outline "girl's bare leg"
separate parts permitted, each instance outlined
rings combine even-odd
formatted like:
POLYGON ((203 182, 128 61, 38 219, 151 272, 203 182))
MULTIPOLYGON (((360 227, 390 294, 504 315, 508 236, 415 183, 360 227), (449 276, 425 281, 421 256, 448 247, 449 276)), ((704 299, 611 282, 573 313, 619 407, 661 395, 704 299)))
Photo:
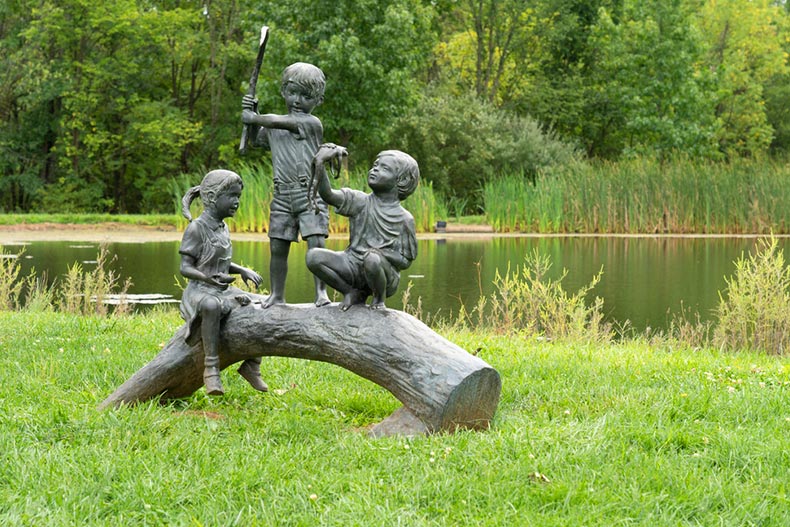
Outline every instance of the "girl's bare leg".
POLYGON ((199 307, 201 319, 201 334, 203 347, 205 356, 204 361, 204 383, 206 387, 206 392, 210 395, 220 395, 224 394, 224 389, 222 385, 220 377, 218 348, 219 346, 219 339, 221 308, 220 302, 216 298, 210 297, 206 297, 201 303, 199 307))

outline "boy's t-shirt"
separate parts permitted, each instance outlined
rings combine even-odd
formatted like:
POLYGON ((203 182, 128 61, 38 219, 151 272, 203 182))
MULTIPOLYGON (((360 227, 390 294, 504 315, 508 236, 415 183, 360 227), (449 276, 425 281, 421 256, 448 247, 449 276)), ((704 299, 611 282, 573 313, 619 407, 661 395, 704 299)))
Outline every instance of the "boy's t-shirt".
POLYGON ((401 254, 407 261, 413 261, 417 255, 417 244, 414 220, 411 214, 398 203, 384 202, 373 193, 367 194, 363 192, 347 188, 342 188, 343 201, 336 209, 337 213, 349 217, 349 244, 347 252, 357 253, 354 256, 361 256, 370 249, 389 249, 401 254))
POLYGON ((301 116, 288 115, 298 122, 301 134, 296 134, 284 129, 260 127, 256 143, 270 149, 272 153, 272 160, 275 182, 287 186, 306 186, 310 174, 312 159, 323 140, 323 130, 319 119, 309 114, 301 116))

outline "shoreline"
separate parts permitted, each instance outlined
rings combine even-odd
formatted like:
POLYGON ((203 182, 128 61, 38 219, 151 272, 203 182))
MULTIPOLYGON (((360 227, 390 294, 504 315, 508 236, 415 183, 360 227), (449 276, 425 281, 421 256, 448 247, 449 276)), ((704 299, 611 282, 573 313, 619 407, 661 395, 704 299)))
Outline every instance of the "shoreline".
MULTIPOLYGON (((174 227, 161 226, 155 227, 117 223, 83 224, 68 224, 41 223, 37 224, 0 225, 0 245, 15 245, 34 242, 63 241, 102 243, 136 243, 181 241, 183 232, 174 227)), ((735 234, 671 233, 497 233, 487 226, 473 226, 449 225, 446 233, 418 233, 418 239, 484 239, 501 237, 550 238, 653 238, 660 239, 683 238, 757 238, 769 235, 755 233, 735 234)), ((232 240, 242 241, 269 241, 267 233, 231 233, 232 240)), ((333 239, 342 239, 347 237, 347 233, 329 235, 333 239)), ((790 234, 774 234, 778 238, 787 238, 790 234)))

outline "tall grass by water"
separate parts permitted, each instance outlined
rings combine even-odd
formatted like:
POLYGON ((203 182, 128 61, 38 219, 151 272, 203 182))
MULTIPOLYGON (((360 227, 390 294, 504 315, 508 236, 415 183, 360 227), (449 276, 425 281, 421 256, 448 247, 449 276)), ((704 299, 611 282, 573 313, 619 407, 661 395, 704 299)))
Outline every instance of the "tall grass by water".
MULTIPOLYGON (((244 188, 239 208, 233 218, 227 220, 231 232, 267 232, 269 227, 269 212, 274 190, 272 168, 271 163, 262 160, 254 163, 243 163, 234 169, 242 177, 244 188)), ((446 217, 446 208, 443 203, 433 192, 432 184, 422 179, 414 193, 401 204, 414 216, 417 232, 431 232, 437 219, 446 217)), ((351 171, 341 171, 337 179, 331 181, 334 188, 346 187, 370 193, 367 183, 367 171, 361 168, 351 171)), ((171 190, 181 229, 185 228, 187 221, 181 217, 181 199, 189 188, 200 183, 202 175, 191 177, 180 177, 173 181, 171 190)), ((330 233, 348 233, 348 219, 333 212, 334 208, 330 206, 330 233)), ((193 205, 193 216, 197 217, 202 206, 196 201, 193 205)))
POLYGON ((751 161, 741 160, 726 164, 681 159, 662 163, 641 158, 617 163, 576 163, 539 175, 534 183, 520 174, 503 177, 487 184, 484 190, 486 216, 489 223, 499 232, 592 233, 790 233, 790 164, 774 160, 751 161))

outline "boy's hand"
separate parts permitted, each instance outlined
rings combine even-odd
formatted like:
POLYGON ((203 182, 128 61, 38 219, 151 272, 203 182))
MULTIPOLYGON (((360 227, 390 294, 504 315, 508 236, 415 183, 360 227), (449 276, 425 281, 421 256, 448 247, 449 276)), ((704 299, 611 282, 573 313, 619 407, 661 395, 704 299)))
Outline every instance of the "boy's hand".
POLYGON ((323 164, 332 159, 336 158, 340 159, 340 158, 348 156, 348 152, 346 148, 330 143, 325 143, 320 146, 314 157, 315 162, 318 164, 323 164))
POLYGON ((245 109, 242 112, 242 124, 254 124, 257 117, 257 113, 251 110, 245 109))
POLYGON ((257 106, 258 102, 257 98, 254 97, 247 94, 243 96, 242 101, 242 110, 249 110, 254 112, 257 111, 257 106))

